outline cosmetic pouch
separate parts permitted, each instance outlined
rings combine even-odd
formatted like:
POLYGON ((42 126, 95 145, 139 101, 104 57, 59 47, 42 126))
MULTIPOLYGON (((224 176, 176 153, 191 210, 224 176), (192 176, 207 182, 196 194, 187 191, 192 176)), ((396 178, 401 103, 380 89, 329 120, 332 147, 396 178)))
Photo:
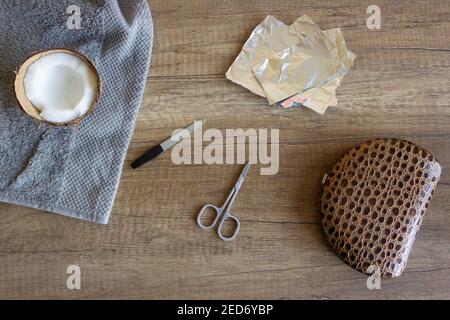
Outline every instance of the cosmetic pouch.
POLYGON ((359 271, 368 274, 376 272, 384 278, 398 277, 403 271, 425 213, 441 174, 441 166, 434 156, 419 146, 404 140, 388 138, 374 140, 358 145, 342 157, 324 177, 320 199, 320 221, 326 237, 335 253, 347 264, 359 271))

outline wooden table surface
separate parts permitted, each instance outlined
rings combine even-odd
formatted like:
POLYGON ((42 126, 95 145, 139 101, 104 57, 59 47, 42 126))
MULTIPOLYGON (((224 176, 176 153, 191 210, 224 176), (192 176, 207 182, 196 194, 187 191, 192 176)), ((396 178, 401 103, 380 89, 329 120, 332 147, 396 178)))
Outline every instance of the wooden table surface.
POLYGON ((109 225, 98 225, 14 205, 0 204, 0 298, 195 298, 256 299, 427 298, 450 299, 450 174, 450 1, 420 0, 375 1, 381 7, 382 21, 381 30, 369 30, 366 25, 368 1, 295 0, 197 1, 151 0, 155 34, 151 71, 109 225), (443 165, 443 175, 416 241, 405 272, 398 279, 382 281, 380 290, 367 290, 365 276, 344 265, 334 254, 325 241, 318 223, 318 197, 322 176, 346 150, 363 141, 382 136, 402 137, 419 144, 433 152, 443 165), (331 108, 323 117, 307 109, 280 110, 269 106, 265 100, 226 80, 224 74, 254 27, 269 13, 289 24, 302 14, 308 14, 323 30, 340 26, 350 49, 357 54, 357 60, 338 91, 338 108, 331 108), (280 168, 278 174, 271 176, 260 175, 258 165, 253 167, 233 207, 242 224, 237 241, 230 243, 219 241, 213 232, 200 231, 195 224, 196 213, 205 202, 221 203, 240 172, 241 165, 173 165, 169 153, 137 171, 130 170, 130 162, 147 149, 163 140, 173 131, 199 118, 207 118, 206 128, 217 128, 223 131, 228 128, 274 128, 280 130, 280 168), (81 267, 81 290, 68 290, 66 268, 74 264, 81 267))

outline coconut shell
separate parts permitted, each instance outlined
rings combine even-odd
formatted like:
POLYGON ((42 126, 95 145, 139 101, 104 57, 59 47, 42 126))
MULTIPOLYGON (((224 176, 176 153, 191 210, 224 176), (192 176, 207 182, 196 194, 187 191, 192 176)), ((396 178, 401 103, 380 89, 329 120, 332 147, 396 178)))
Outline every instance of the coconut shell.
POLYGON ((51 49, 51 50, 35 53, 22 64, 18 72, 17 72, 14 84, 15 94, 17 100, 22 110, 29 116, 40 123, 46 123, 50 125, 59 127, 64 126, 77 126, 92 113, 101 95, 102 89, 102 82, 97 70, 92 62, 87 57, 76 51, 67 49, 51 49), (27 97, 25 93, 24 82, 29 66, 41 58, 54 53, 65 53, 73 55, 79 58, 89 66, 95 74, 97 78, 97 94, 93 103, 89 109, 85 114, 78 118, 69 122, 61 123, 50 122, 39 116, 40 112, 31 102, 27 97))

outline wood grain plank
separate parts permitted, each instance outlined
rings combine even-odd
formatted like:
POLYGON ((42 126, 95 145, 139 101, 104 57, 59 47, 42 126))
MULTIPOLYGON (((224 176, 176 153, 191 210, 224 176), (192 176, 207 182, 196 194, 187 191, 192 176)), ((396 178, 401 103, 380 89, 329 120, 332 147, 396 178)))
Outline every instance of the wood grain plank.
POLYGON ((357 53, 370 50, 389 50, 393 48, 446 51, 450 49, 447 38, 450 28, 448 17, 450 10, 450 3, 443 1, 388 1, 377 1, 382 13, 382 29, 373 32, 366 28, 367 10, 368 3, 350 0, 340 1, 305 1, 287 0, 282 2, 253 0, 245 1, 212 1, 206 0, 196 1, 194 5, 178 5, 176 9, 170 1, 158 0, 150 2, 155 18, 156 31, 155 38, 156 47, 152 65, 152 76, 172 76, 224 74, 241 49, 242 45, 248 37, 255 26, 262 21, 265 16, 270 14, 289 24, 303 14, 308 14, 323 29, 342 27, 349 48, 357 53))
MULTIPOLYGON (((155 41, 151 73, 126 161, 110 224, 102 226, 8 204, 0 204, 0 298, 130 298, 299 299, 389 298, 410 299, 424 298, 449 299, 450 263, 449 241, 450 225, 450 176, 446 169, 450 166, 450 44, 450 3, 446 1, 377 1, 382 10, 382 30, 370 32, 365 26, 367 3, 359 1, 287 0, 282 2, 273 0, 221 1, 202 0, 190 1, 156 0, 150 1, 155 25, 155 41), (333 253, 325 241, 318 223, 317 203, 321 178, 340 156, 355 144, 380 136, 402 137, 426 147, 439 159, 444 169, 442 178, 418 236, 404 274, 398 279, 382 281, 382 290, 367 290, 365 276, 344 265, 333 253), (307 109, 283 110, 269 107, 266 101, 227 81, 223 75, 237 54, 251 31, 268 13, 290 23, 306 12, 324 29, 341 27, 350 49, 359 56, 338 92, 339 106, 331 109, 322 117, 307 109), (173 165, 169 152, 136 171, 130 169, 129 164, 145 150, 169 136, 172 131, 200 118, 207 118, 204 129, 263 128, 280 130, 280 171, 274 176, 260 176, 261 165, 254 165, 232 209, 242 222, 239 238, 233 243, 221 243, 213 232, 200 231, 195 224, 196 213, 205 202, 221 203, 239 173, 240 165, 173 165), (66 287, 66 266, 77 263, 82 269, 82 290, 69 291, 66 287)), ((200 141, 197 148, 208 145, 208 141, 200 141)))

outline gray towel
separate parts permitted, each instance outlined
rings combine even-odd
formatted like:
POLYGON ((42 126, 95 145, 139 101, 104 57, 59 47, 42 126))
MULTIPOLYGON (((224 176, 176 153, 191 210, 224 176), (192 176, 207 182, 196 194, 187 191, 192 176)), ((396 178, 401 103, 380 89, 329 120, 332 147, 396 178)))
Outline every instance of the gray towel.
POLYGON ((108 222, 119 181, 124 160, 145 86, 151 56, 153 33, 151 13, 145 0, 15 0, 0 0, 0 201, 22 205, 104 224, 108 222), (56 47, 75 49, 86 55, 95 63, 104 83, 103 95, 93 114, 77 128, 52 128, 46 125, 39 125, 21 111, 15 98, 13 90, 14 72, 31 53, 56 47), (68 30, 67 21, 70 16, 67 12, 68 5, 78 5, 81 10, 81 30, 68 30))

